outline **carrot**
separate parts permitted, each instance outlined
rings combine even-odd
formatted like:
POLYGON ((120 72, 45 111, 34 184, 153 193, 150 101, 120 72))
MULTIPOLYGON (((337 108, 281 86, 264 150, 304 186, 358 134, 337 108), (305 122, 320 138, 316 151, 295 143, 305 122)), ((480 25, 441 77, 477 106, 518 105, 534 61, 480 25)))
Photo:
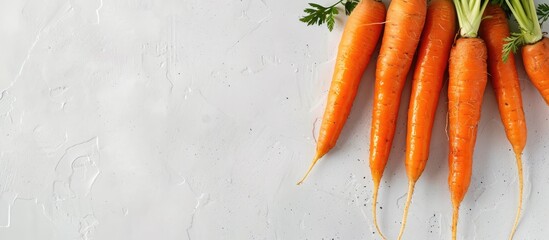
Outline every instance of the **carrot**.
POLYGON ((426 17, 427 5, 425 0, 392 0, 387 12, 387 18, 379 56, 376 68, 376 79, 374 91, 374 103, 371 130, 369 163, 374 186, 373 195, 372 212, 376 229, 383 239, 385 238, 380 230, 377 221, 376 207, 379 185, 388 159, 394 136, 401 95, 421 34, 426 17))
MULTIPOLYGON (((549 72, 549 39, 543 36, 533 0, 506 0, 507 5, 515 17, 520 27, 520 33, 515 33, 508 38, 503 50, 504 54, 503 56, 504 60, 508 56, 510 52, 515 52, 520 46, 525 45, 522 49, 522 56, 525 71, 533 84, 541 94, 547 104, 549 105, 549 79, 547 79, 549 72)), ((549 11, 540 11, 541 19, 548 19, 549 11)))
POLYGON ((481 4, 481 0, 454 0, 460 29, 460 37, 455 43, 451 50, 449 62, 448 111, 449 124, 448 128, 449 140, 449 176, 448 180, 453 209, 452 230, 452 240, 457 238, 457 224, 460 204, 463 200, 469 186, 472 173, 472 165, 474 148, 476 141, 477 130, 480 119, 482 100, 487 81, 487 49, 484 41, 476 36, 488 1, 481 4))
POLYGON ((526 123, 523 108, 521 92, 518 75, 515 63, 514 55, 509 55, 505 63, 502 58, 502 51, 505 43, 504 39, 510 37, 510 31, 505 12, 499 5, 493 4, 489 4, 485 11, 485 20, 482 21, 479 32, 482 39, 486 41, 488 53, 488 71, 491 76, 492 84, 495 92, 502 121, 505 128, 506 135, 512 146, 515 154, 517 164, 519 184, 519 200, 514 224, 509 238, 512 239, 518 225, 522 206, 523 184, 523 177, 521 156, 525 146, 527 137, 526 123))
POLYGON ((408 211, 413 193, 415 184, 424 170, 429 155, 429 151, 432 129, 437 106, 450 51, 456 32, 455 9, 451 0, 433 0, 428 7, 424 29, 422 35, 413 79, 413 83, 409 106, 408 115, 406 146, 406 158, 405 163, 409 186, 408 195, 404 210, 402 223, 398 239, 401 239, 405 228, 408 211))
POLYGON ((347 20, 339 46, 333 77, 323 118, 317 143, 316 153, 312 162, 305 175, 298 183, 299 186, 307 177, 318 160, 334 147, 350 112, 362 76, 376 47, 378 41, 382 30, 382 24, 385 19, 386 10, 385 6, 382 2, 375 0, 362 0, 356 7, 347 20))
POLYGON ((467 191, 470 181, 472 170, 473 151, 476 140, 477 129, 480 118, 482 99, 487 79, 487 65, 486 61, 487 57, 485 42, 479 38, 459 38, 452 49, 449 64, 449 81, 448 94, 449 102, 448 106, 449 116, 449 140, 450 144, 449 161, 449 184, 453 208, 454 209, 452 227, 453 239, 456 239, 457 221, 459 206, 467 191))

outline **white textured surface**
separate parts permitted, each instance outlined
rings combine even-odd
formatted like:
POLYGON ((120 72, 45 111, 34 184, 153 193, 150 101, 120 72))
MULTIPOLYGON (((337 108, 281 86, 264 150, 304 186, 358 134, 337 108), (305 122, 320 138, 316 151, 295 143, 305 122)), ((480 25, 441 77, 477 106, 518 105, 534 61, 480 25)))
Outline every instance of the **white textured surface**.
MULTIPOLYGON (((35 240, 95 239, 99 240, 150 239, 379 239, 373 230, 370 211, 372 185, 367 164, 370 111, 372 107, 373 61, 366 72, 353 111, 336 148, 319 163, 306 183, 298 188, 295 184, 306 169, 314 153, 313 124, 322 114, 341 29, 341 20, 332 34, 323 27, 308 27, 297 21, 306 2, 291 0, 131 0, 49 0, 3 1, 0 6, 0 239, 35 240)), ((517 191, 514 159, 503 131, 492 90, 489 85, 485 98, 471 186, 462 206, 459 233, 460 239, 505 239, 513 222, 517 191)), ((549 212, 547 205, 548 164, 549 110, 528 80, 521 77, 529 131, 528 144, 524 155, 526 179, 525 210, 515 239, 547 239, 549 212)), ((447 144, 445 130, 446 94, 442 94, 434 130, 431 158, 416 188, 405 239, 450 239, 450 202, 447 187, 447 144)), ((397 236, 406 188, 406 179, 403 162, 406 100, 402 104, 394 148, 382 183, 379 202, 381 227, 392 240, 397 236)), ((403 99, 409 96, 409 81, 403 99)))

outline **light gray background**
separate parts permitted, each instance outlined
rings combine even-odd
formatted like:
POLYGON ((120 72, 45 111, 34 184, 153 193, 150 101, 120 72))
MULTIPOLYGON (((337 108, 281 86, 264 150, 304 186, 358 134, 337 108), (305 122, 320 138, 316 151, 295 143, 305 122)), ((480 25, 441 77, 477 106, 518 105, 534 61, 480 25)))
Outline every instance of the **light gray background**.
MULTIPOLYGON (((322 115, 344 17, 338 21, 332 33, 324 27, 307 27, 298 21, 306 4, 306 0, 96 0, 41 0, 14 1, 2 0, 0 8, 0 239, 19 240, 224 239, 378 239, 373 230, 370 211, 372 185, 367 164, 370 114, 372 107, 374 58, 364 76, 355 105, 337 147, 319 163, 306 183, 298 188, 295 184, 310 163, 315 148, 314 123, 322 115)), ((459 232, 460 239, 506 239, 514 218, 517 190, 515 162, 503 130, 492 89, 488 85, 479 130, 471 187, 462 205, 459 232)), ((549 212, 547 145, 549 130, 549 110, 524 73, 519 62, 529 137, 524 157, 526 180, 525 211, 515 239, 547 239, 549 212)), ((445 124, 447 95, 442 93, 433 134, 431 158, 417 186, 405 239, 450 239, 451 210, 447 184, 447 142, 445 124)), ((379 202, 380 224, 389 238, 394 239, 398 231, 407 183, 403 163, 406 111, 410 87, 409 81, 404 94, 393 151, 382 183, 379 202)))

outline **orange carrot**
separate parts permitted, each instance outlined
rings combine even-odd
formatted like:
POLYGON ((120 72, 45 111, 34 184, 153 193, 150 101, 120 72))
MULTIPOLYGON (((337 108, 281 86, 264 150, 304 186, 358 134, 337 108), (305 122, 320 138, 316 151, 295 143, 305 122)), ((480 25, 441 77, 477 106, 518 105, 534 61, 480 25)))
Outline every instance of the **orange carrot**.
POLYGON ((534 86, 536 87, 543 97, 547 105, 549 105, 549 40, 547 37, 543 37, 541 40, 533 44, 525 45, 522 49, 522 55, 524 67, 527 74, 534 86))
POLYGON ((448 181, 453 209, 452 226, 452 240, 457 239, 457 224, 460 204, 464 198, 470 183, 474 148, 476 142, 477 130, 480 119, 482 101, 487 81, 487 49, 484 41, 478 37, 478 32, 488 0, 481 4, 481 0, 454 0, 460 29, 459 33, 460 37, 455 43, 450 52, 449 67, 448 104, 449 164, 449 174, 448 181))
POLYGON ((450 144, 449 155, 449 185, 453 207, 452 238, 456 240, 458 214, 459 206, 467 191, 471 178, 474 147, 476 141, 477 129, 480 118, 482 101, 487 79, 487 52, 485 44, 483 40, 479 38, 461 38, 456 41, 455 46, 452 48, 449 63, 449 80, 448 95, 449 101, 448 105, 449 117, 449 140, 450 144))
POLYGON ((380 235, 385 238, 380 230, 377 221, 376 207, 379 185, 388 159, 394 136, 401 95, 421 34, 426 17, 427 5, 425 0, 392 0, 388 9, 384 34, 376 68, 376 79, 374 93, 374 102, 371 131, 369 163, 374 186, 372 209, 375 227, 380 235))
POLYGON ((339 46, 333 77, 323 118, 317 143, 316 153, 312 162, 305 175, 298 183, 299 186, 307 177, 318 160, 334 147, 350 112, 360 81, 371 56, 375 49, 380 36, 385 18, 386 10, 385 6, 382 2, 375 0, 362 0, 353 11, 347 20, 339 46))
POLYGON ((485 20, 482 21, 479 32, 482 39, 486 41, 488 53, 488 71, 491 76, 492 83, 497 99, 500 113, 507 137, 511 144, 515 153, 518 172, 519 190, 519 200, 514 224, 509 238, 512 239, 518 225, 522 206, 523 184, 523 177, 521 156, 525 146, 527 137, 526 123, 523 108, 521 92, 518 75, 515 63, 514 55, 510 54, 505 62, 502 60, 502 51, 505 43, 504 39, 510 37, 510 32, 505 12, 499 5, 489 4, 485 11, 485 20))
POLYGON ((398 239, 401 239, 404 232, 409 207, 413 193, 415 184, 424 170, 429 154, 429 149, 433 124, 440 93, 443 83, 443 78, 447 67, 450 50, 453 43, 456 31, 455 9, 451 0, 432 0, 428 8, 425 24, 418 52, 418 56, 414 74, 412 90, 409 106, 408 114, 406 150, 406 158, 405 163, 409 184, 408 196, 406 201, 401 228, 398 239))
MULTIPOLYGON (((525 45, 522 49, 522 55, 524 68, 531 81, 541 94, 547 104, 549 105, 549 80, 547 77, 549 73, 549 39, 543 36, 534 1, 532 0, 504 0, 513 14, 519 26, 520 32, 513 34, 508 38, 503 50, 504 54, 504 58, 508 56, 511 51, 515 52, 520 46, 525 45)), ((539 11, 541 19, 547 19, 549 16, 547 11, 539 11)))

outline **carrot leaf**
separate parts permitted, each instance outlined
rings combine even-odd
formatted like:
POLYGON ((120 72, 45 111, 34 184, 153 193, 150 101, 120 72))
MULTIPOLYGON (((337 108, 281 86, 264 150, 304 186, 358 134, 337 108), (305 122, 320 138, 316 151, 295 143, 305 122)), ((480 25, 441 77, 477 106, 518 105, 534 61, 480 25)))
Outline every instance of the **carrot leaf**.
POLYGON ((549 18, 549 5, 545 3, 543 3, 538 5, 537 10, 538 20, 540 25, 547 21, 549 18))
POLYGON ((313 3, 309 3, 310 7, 313 7, 311 8, 307 8, 303 11, 309 15, 300 18, 300 21, 307 23, 307 25, 312 25, 316 24, 321 25, 325 22, 328 15, 330 15, 331 11, 329 11, 329 8, 313 3))
POLYGON ((321 25, 326 24, 329 30, 332 31, 334 27, 335 23, 335 17, 339 14, 338 5, 342 4, 345 10, 345 14, 348 15, 352 12, 360 0, 340 0, 330 6, 324 6, 314 3, 309 3, 310 7, 305 9, 304 12, 307 14, 299 19, 308 25, 321 25))
POLYGON ((328 29, 331 31, 333 30, 335 22, 335 15, 339 14, 339 10, 338 12, 337 8, 332 8, 330 11, 329 16, 326 21, 328 29))
POLYGON ((516 53, 519 47, 525 44, 525 42, 524 35, 520 33, 511 33, 511 36, 507 37, 504 41, 506 42, 503 47, 503 51, 502 58, 504 62, 506 62, 508 58, 509 54, 513 54, 516 53))
POLYGON ((350 15, 350 14, 354 9, 356 7, 360 0, 347 0, 349 1, 345 2, 344 7, 345 5, 345 13, 346 15, 350 15))

